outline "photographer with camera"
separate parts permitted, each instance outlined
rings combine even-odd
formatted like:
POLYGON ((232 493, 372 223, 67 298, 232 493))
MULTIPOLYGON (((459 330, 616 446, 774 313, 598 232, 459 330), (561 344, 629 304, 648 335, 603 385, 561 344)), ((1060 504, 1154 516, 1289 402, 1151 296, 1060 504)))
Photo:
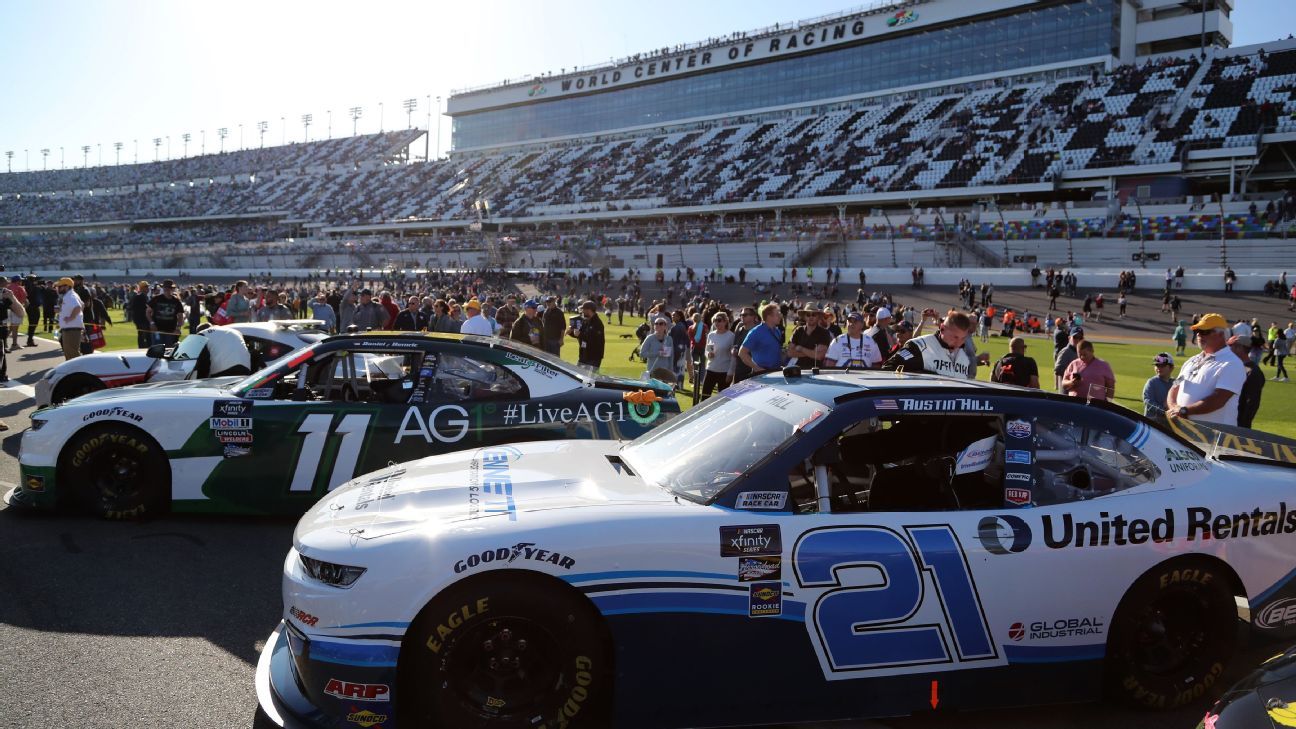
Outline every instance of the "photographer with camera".
POLYGON ((572 319, 566 334, 577 339, 579 344, 578 364, 588 367, 597 372, 604 356, 605 344, 604 326, 597 312, 597 306, 593 300, 586 300, 581 305, 580 314, 572 319))

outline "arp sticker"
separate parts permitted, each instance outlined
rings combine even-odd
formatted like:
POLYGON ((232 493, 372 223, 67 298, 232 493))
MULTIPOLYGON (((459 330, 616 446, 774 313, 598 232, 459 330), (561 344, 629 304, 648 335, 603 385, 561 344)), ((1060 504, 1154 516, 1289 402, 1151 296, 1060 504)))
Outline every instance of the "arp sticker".
POLYGON ((787 492, 779 491, 751 491, 739 493, 735 501, 735 509, 760 510, 772 510, 777 511, 786 509, 787 492))
POLYGON ((740 582, 750 582, 768 580, 781 580, 781 557, 743 557, 739 559, 737 577, 740 582))
POLYGON ((782 586, 780 582, 756 582, 749 585, 749 617, 764 617, 781 615, 782 586))
POLYGON ((721 541, 721 557, 756 556, 779 556, 782 552, 780 528, 776 523, 766 525, 740 526, 723 526, 719 528, 721 541))

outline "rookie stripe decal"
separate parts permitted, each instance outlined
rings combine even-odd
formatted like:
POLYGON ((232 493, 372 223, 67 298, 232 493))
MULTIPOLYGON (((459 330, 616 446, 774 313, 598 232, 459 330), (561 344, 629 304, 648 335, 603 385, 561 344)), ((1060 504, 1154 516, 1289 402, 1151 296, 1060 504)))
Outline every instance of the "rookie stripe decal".
MULTIPOLYGON (((750 603, 749 597, 729 594, 678 592, 645 592, 641 593, 623 593, 608 595, 594 595, 590 597, 602 614, 610 616, 617 615, 655 613, 698 613, 732 615, 749 617, 750 603)), ((803 622, 806 607, 804 603, 783 599, 782 604, 782 614, 774 617, 795 622, 803 622)))

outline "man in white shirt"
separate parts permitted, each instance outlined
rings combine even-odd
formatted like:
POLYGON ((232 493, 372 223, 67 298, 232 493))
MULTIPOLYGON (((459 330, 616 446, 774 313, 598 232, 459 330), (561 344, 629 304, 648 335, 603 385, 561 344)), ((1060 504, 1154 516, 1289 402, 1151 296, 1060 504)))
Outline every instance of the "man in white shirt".
POLYGON ((468 301, 464 306, 468 318, 461 324, 460 333, 465 334, 474 334, 484 336, 493 336, 494 330, 489 320, 482 315, 481 303, 475 298, 468 301))
POLYGON ((880 365, 882 357, 874 340, 864 332, 864 316, 859 312, 850 312, 847 316, 847 331, 833 340, 830 344, 826 355, 825 366, 858 369, 872 369, 880 365))
POLYGON ((84 326, 83 319, 83 302, 73 289, 74 281, 68 277, 62 277, 56 283, 56 290, 60 298, 60 306, 58 315, 61 345, 66 361, 80 356, 80 348, 84 326))
POLYGON ((1185 362, 1167 397, 1167 416, 1191 419, 1196 422, 1216 423, 1237 426, 1239 394, 1246 379, 1246 371, 1242 361, 1226 346, 1231 332, 1227 320, 1219 313, 1207 313, 1191 328, 1198 332, 1198 343, 1203 351, 1185 362))

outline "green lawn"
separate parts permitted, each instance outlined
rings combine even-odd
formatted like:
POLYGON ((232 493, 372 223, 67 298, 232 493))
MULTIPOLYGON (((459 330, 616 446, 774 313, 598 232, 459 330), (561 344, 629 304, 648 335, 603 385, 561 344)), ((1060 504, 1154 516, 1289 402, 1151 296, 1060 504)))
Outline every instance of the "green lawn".
MULTIPOLYGON (((1163 350, 1173 353, 1173 344, 1167 340, 1166 346, 1140 344, 1096 342, 1096 355, 1110 363, 1117 376, 1116 403, 1142 412, 1141 393, 1147 378, 1153 376, 1152 357, 1163 350)), ((1264 389, 1261 406, 1255 424, 1255 428, 1296 439, 1296 383, 1268 381, 1264 389)), ((638 323, 622 326, 610 322, 606 328, 606 352, 602 370, 609 374, 637 378, 643 373, 642 361, 630 362, 628 356, 637 343, 632 338, 622 338, 622 334, 632 334, 638 323)), ((1035 358, 1041 369, 1041 385, 1047 388, 1052 387, 1052 341, 1042 336, 1028 336, 1028 355, 1035 358)), ((118 323, 107 330, 107 349, 128 349, 136 346, 136 330, 130 323, 118 323)), ((977 347, 990 353, 992 362, 1007 352, 1007 339, 991 336, 989 343, 977 347)), ((561 353, 566 360, 575 361, 577 354, 575 340, 568 338, 561 353)), ((983 367, 978 370, 979 379, 988 379, 991 368, 983 367)), ((681 407, 688 408, 692 403, 688 396, 681 396, 681 407)), ((1272 367, 1266 367, 1266 377, 1273 377, 1272 367)), ((1177 366, 1187 357, 1175 357, 1177 366)), ((1198 351, 1190 346, 1188 356, 1198 351)))

